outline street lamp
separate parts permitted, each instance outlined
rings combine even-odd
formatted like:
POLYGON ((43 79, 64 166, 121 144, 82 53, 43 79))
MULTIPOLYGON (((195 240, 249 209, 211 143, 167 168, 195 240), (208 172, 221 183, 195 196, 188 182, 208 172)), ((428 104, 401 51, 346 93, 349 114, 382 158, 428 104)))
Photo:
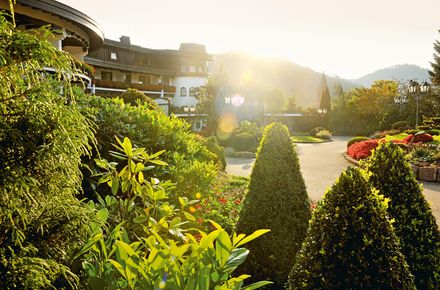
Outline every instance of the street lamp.
POLYGON ((416 122, 415 126, 417 129, 419 117, 419 99, 421 94, 429 93, 428 92, 430 87, 429 83, 425 81, 420 84, 416 81, 410 80, 408 87, 409 93, 414 95, 416 100, 416 122))

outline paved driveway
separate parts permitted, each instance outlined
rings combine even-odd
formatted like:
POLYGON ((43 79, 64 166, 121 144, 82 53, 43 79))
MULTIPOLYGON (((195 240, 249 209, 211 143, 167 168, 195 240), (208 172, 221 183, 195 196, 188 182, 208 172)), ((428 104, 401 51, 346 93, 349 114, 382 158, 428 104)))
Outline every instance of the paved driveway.
MULTIPOLYGON (((336 180, 340 173, 346 169, 350 164, 345 159, 342 154, 346 149, 346 143, 351 137, 333 137, 333 141, 328 143, 302 144, 298 144, 297 150, 300 161, 301 170, 307 186, 309 197, 314 200, 320 200, 324 193, 336 180)), ((431 206, 438 223, 440 224, 440 183, 423 182, 424 193, 431 206)), ((231 174, 242 176, 249 176, 255 159, 235 158, 227 158, 227 166, 226 171, 231 174)))

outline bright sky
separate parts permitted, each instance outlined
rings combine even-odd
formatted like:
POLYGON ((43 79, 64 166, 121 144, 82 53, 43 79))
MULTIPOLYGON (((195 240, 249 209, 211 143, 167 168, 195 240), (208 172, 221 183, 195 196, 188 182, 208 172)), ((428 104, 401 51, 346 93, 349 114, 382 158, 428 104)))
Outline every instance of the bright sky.
POLYGON ((262 56, 268 56, 287 59, 320 72, 337 75, 343 78, 356 78, 375 70, 394 65, 408 63, 430 68, 429 63, 432 59, 434 41, 440 39, 440 0, 308 0, 133 0, 58 0, 85 13, 94 19, 103 27, 106 38, 118 40, 121 35, 131 36, 131 43, 151 48, 161 48, 178 49, 180 42, 192 42, 205 44, 209 53, 218 53, 230 51, 243 51, 262 56))

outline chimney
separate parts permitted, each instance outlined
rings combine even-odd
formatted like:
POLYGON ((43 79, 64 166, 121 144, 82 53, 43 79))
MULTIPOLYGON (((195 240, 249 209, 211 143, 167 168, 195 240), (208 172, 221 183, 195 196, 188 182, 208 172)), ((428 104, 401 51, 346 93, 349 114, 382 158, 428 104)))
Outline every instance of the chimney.
POLYGON ((130 37, 128 36, 121 36, 120 38, 120 42, 125 45, 130 45, 130 37))

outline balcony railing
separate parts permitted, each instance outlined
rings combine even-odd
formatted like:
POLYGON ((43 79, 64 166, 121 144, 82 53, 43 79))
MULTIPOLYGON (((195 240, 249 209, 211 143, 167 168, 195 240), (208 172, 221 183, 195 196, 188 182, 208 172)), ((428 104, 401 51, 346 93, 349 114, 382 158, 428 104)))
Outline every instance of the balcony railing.
POLYGON ((159 91, 163 90, 166 92, 174 92, 176 91, 176 87, 172 86, 162 85, 152 85, 133 83, 128 83, 121 81, 119 81, 101 80, 96 79, 92 81, 94 83, 96 87, 102 87, 107 88, 122 89, 133 88, 142 91, 159 91))

